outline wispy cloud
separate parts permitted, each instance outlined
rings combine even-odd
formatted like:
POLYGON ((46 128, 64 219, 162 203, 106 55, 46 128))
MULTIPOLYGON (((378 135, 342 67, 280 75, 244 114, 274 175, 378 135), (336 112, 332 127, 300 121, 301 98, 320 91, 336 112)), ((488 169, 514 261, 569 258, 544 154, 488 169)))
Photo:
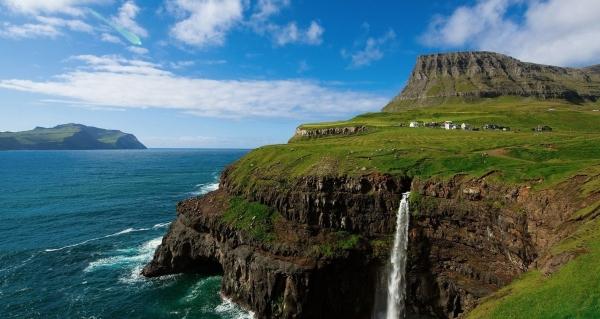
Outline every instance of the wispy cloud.
POLYGON ((108 0, 0 0, 0 5, 1 5, 10 10, 17 13, 37 15, 42 14, 58 14, 81 15, 83 14, 82 7, 86 5, 111 2, 108 0))
POLYGON ((130 0, 123 3, 118 10, 117 15, 112 18, 115 23, 127 29, 137 35, 143 37, 148 37, 148 31, 142 27, 136 22, 136 18, 140 12, 140 8, 134 1, 130 0))
POLYGON ((0 88, 42 94, 57 99, 61 99, 86 105, 126 108, 156 108, 171 109, 198 116, 239 118, 246 117, 274 117, 345 116, 361 112, 378 110, 387 102, 388 98, 372 94, 327 86, 321 83, 303 80, 218 80, 180 76, 164 69, 161 65, 146 61, 125 59, 117 56, 102 56, 86 55, 74 57, 73 60, 83 62, 81 66, 74 70, 57 75, 46 81, 37 81, 21 79, 0 80, 0 88))
POLYGON ((284 46, 290 44, 318 45, 322 43, 325 30, 321 24, 314 20, 305 26, 301 26, 295 21, 289 21, 285 23, 273 23, 272 19, 291 4, 291 0, 259 0, 253 3, 245 0, 200 0, 196 1, 182 0, 168 0, 166 10, 176 17, 177 21, 171 28, 171 35, 178 41, 188 45, 201 48, 212 46, 221 46, 225 44, 228 34, 236 28, 246 28, 271 39, 276 46, 284 46))
POLYGON ((285 24, 279 24, 269 21, 272 17, 278 15, 284 8, 289 7, 291 2, 288 0, 259 0, 256 4, 250 17, 246 24, 259 34, 269 36, 277 46, 284 46, 290 44, 296 44, 319 45, 323 42, 323 36, 325 29, 316 21, 312 20, 306 28, 299 27, 297 21, 291 21, 285 24))
POLYGON ((517 0, 479 0, 474 5, 457 7, 449 16, 434 16, 428 28, 421 38, 423 43, 432 47, 464 49, 466 47, 475 49, 496 51, 508 54, 527 61, 559 65, 579 65, 589 63, 598 63, 600 54, 600 41, 597 40, 600 33, 600 1, 594 0, 549 0, 545 1, 533 0, 529 1, 517 0), (511 9, 519 6, 524 6, 523 14, 516 17, 511 9))
MULTIPOLYGON (((395 32, 391 29, 379 37, 369 37, 363 42, 359 44, 359 48, 353 51, 343 50, 341 52, 342 56, 351 60, 349 68, 359 68, 368 66, 374 62, 382 59, 385 55, 385 51, 392 40, 393 41, 396 37, 395 32)), ((368 32, 368 25, 362 25, 368 32)))
POLYGON ((167 10, 181 19, 171 28, 171 33, 174 38, 184 43, 192 46, 201 47, 216 45, 222 45, 225 41, 228 31, 239 22, 243 19, 243 5, 242 0, 201 0, 197 1, 181 0, 169 0, 167 3, 167 10))
POLYGON ((90 25, 79 19, 67 19, 55 17, 40 16, 36 16, 33 18, 35 22, 22 24, 12 24, 8 22, 4 22, 0 27, 0 37, 16 39, 33 38, 54 38, 63 35, 63 29, 67 29, 73 31, 90 33, 94 30, 90 25))

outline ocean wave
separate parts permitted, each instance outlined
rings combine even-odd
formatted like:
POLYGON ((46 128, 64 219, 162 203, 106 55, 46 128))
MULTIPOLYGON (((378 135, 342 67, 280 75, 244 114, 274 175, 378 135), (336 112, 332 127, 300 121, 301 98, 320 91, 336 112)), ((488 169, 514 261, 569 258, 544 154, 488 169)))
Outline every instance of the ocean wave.
POLYGON ((142 244, 132 249, 124 249, 118 250, 121 254, 109 257, 102 258, 91 262, 88 265, 84 270, 86 272, 90 272, 105 267, 113 267, 117 266, 121 267, 126 266, 136 267, 142 265, 151 259, 156 249, 162 240, 162 237, 157 237, 142 244))
POLYGON ((216 190, 219 188, 219 183, 217 180, 217 182, 198 184, 195 186, 199 189, 190 193, 191 194, 195 196, 198 196, 203 195, 216 190))
POLYGON ((151 228, 154 229, 158 229, 162 228, 167 227, 172 223, 170 222, 166 222, 164 223, 160 223, 156 224, 151 228))
MULTIPOLYGON (((93 238, 77 243, 65 246, 58 248, 51 248, 43 250, 46 252, 53 252, 62 250, 79 246, 95 241, 108 238, 122 235, 134 232, 138 232, 147 231, 151 229, 151 228, 128 228, 121 231, 111 234, 99 237, 93 238)), ((155 225, 156 226, 160 224, 155 225)))
POLYGON ((224 315, 228 318, 235 319, 254 319, 255 317, 254 312, 245 310, 235 303, 230 299, 222 296, 222 303, 215 308, 215 312, 224 315))

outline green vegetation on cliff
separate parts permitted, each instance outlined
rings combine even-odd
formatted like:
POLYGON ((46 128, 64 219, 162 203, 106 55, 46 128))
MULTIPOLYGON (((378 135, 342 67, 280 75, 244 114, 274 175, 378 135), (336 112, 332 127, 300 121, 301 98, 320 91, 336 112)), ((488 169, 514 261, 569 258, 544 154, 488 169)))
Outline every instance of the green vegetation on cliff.
POLYGON ((0 150, 79 150, 102 149, 145 149, 146 147, 141 143, 137 139, 134 135, 121 132, 117 130, 108 130, 77 124, 65 124, 50 128, 46 128, 38 127, 30 131, 16 132, 0 132, 0 150))
POLYGON ((295 137, 288 144, 267 146, 254 150, 237 163, 232 176, 237 184, 250 186, 254 183, 285 183, 287 179, 310 175, 359 175, 375 172, 422 177, 448 177, 458 174, 479 176, 493 172, 502 181, 511 183, 530 182, 547 185, 588 167, 600 164, 600 119, 599 104, 578 105, 558 100, 542 100, 506 97, 495 99, 485 99, 475 103, 459 102, 426 108, 408 108, 395 113, 374 113, 362 115, 347 121, 304 125, 302 129, 311 130, 333 127, 366 126, 368 131, 352 135, 325 136, 318 138, 295 137), (477 128, 485 124, 497 124, 510 127, 510 131, 484 131, 446 130, 439 128, 408 128, 408 123, 414 120, 429 122, 452 121, 459 124, 465 122, 477 128), (549 125, 554 131, 541 133, 531 131, 537 125, 549 125))
POLYGON ((228 208, 222 216, 223 220, 237 229, 245 231, 255 239, 262 241, 269 242, 275 239, 274 225, 276 221, 280 216, 278 213, 268 206, 254 202, 249 202, 241 197, 234 197, 230 199, 228 208))
MULTIPOLYGON (((598 318, 600 314, 600 261, 600 220, 596 218, 591 218, 580 226, 575 232, 553 247, 551 254, 555 256, 568 256, 573 259, 557 271, 546 275, 540 270, 534 269, 524 274, 512 283, 490 296, 483 299, 479 306, 469 313, 468 318, 487 318, 494 319, 523 318, 598 318)), ((573 218, 596 217, 589 215, 600 213, 600 202, 597 202, 574 214, 573 218)))

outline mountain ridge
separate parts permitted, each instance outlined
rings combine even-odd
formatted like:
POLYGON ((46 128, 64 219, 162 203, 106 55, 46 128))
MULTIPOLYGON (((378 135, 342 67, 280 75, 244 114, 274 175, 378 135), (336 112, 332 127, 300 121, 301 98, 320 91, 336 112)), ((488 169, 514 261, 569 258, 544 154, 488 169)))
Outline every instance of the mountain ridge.
POLYGON ((117 130, 108 130, 91 126, 87 126, 82 124, 70 123, 55 126, 50 128, 38 127, 28 131, 14 132, 0 132, 0 150, 84 150, 107 149, 146 149, 146 146, 141 143, 134 135, 117 130))
POLYGON ((422 55, 418 57, 407 84, 404 88, 382 111, 394 112, 405 107, 436 105, 444 102, 449 99, 470 100, 503 96, 531 97, 541 99, 560 99, 575 103, 594 102, 600 98, 600 65, 578 68, 562 67, 525 62, 503 54, 484 51, 457 52, 422 55))

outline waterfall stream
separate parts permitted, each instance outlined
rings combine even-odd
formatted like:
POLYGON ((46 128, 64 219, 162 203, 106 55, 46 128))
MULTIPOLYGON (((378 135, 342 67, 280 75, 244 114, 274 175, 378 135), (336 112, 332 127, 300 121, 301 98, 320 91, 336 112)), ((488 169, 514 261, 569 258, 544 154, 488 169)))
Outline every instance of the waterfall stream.
POLYGON ((386 313, 386 319, 403 319, 405 315, 406 279, 407 248, 408 240, 409 214, 409 205, 408 200, 410 193, 408 192, 403 194, 397 214, 397 221, 393 248, 390 261, 391 265, 391 269, 388 280, 388 291, 386 313))

